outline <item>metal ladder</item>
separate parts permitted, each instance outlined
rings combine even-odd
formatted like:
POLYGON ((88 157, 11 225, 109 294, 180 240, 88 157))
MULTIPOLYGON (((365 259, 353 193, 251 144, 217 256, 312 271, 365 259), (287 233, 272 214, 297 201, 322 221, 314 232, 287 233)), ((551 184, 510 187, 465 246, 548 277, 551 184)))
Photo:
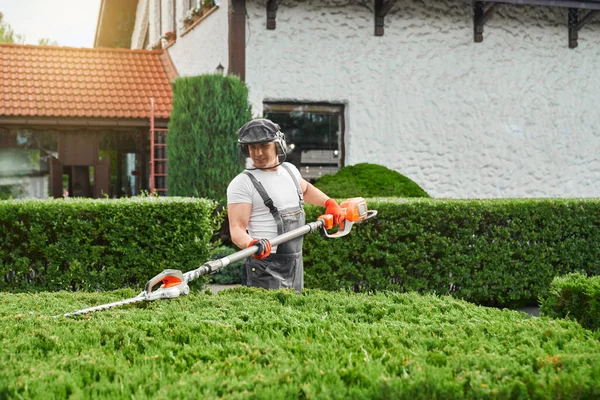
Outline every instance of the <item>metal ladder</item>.
POLYGON ((168 172, 166 146, 166 139, 168 132, 168 128, 156 128, 154 120, 154 99, 152 96, 150 99, 151 106, 150 115, 150 165, 149 186, 151 195, 166 196, 167 194, 167 174, 168 172))

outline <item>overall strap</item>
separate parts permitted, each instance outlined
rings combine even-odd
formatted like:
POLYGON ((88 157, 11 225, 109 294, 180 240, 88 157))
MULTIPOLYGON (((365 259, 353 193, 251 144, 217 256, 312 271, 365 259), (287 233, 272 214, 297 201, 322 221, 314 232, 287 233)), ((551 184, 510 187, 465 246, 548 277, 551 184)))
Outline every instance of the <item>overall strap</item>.
POLYGON ((296 187, 298 196, 299 198, 299 205, 302 210, 304 205, 303 194, 300 185, 296 177, 293 173, 290 168, 286 163, 282 163, 281 165, 288 173, 291 177, 296 187))
POLYGON ((280 215, 277 209, 274 205, 272 200, 267 193, 264 187, 251 173, 247 171, 242 171, 247 175, 248 175, 251 181, 261 197, 265 205, 269 209, 275 220, 277 224, 278 235, 281 235, 283 232, 283 223, 280 215))

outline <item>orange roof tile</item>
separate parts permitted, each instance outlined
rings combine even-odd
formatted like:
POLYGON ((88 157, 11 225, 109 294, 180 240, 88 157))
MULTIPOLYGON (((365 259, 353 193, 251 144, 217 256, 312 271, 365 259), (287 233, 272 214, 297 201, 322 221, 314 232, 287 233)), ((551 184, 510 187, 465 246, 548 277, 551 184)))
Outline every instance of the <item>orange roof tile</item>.
POLYGON ((162 50, 95 49, 9 44, 0 44, 0 116, 43 116, 110 118, 148 118, 150 114, 150 95, 155 99, 155 118, 169 118, 172 106, 172 91, 170 80, 173 76, 172 64, 162 50))

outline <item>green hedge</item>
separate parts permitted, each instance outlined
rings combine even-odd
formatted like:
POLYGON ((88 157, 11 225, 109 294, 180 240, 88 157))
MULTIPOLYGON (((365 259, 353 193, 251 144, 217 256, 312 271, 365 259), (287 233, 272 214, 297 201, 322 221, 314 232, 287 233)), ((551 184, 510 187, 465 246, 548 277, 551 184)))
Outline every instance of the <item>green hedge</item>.
POLYGON ((214 201, 197 199, 144 197, 139 198, 112 200, 73 199, 9 201, 0 202, 0 291, 37 290, 101 290, 143 286, 150 278, 164 269, 171 268, 186 270, 194 269, 207 260, 211 235, 218 221, 213 217, 214 201))
POLYGON ((580 273, 573 273, 561 277, 557 277, 552 281, 548 295, 542 299, 540 311, 545 316, 556 318, 566 318, 573 319, 580 323, 584 328, 597 330, 600 329, 600 276, 590 277, 580 273))
POLYGON ((108 310, 77 318, 53 318, 49 316, 137 295, 133 290, 104 293, 69 293, 5 294, 0 302, 0 344, 4 350, 0 356, 0 398, 24 398, 28 399, 73 398, 131 399, 148 398, 209 399, 309 399, 592 399, 600 397, 600 336, 571 321, 529 317, 522 313, 475 306, 449 297, 422 296, 412 293, 381 293, 373 295, 307 290, 300 296, 291 291, 269 291, 241 287, 211 296, 193 291, 189 296, 108 310))
MULTIPOLYGON (((332 290, 347 289, 359 292, 375 292, 385 290, 447 294, 482 305, 514 307, 536 303, 539 297, 546 295, 553 278, 572 272, 583 271, 588 275, 600 275, 600 200, 483 200, 369 199, 369 207, 379 211, 378 217, 367 223, 356 225, 349 236, 327 240, 314 233, 306 236, 304 241, 305 287, 332 290)), ((168 267, 188 272, 210 259, 210 238, 218 217, 214 217, 215 203, 209 200, 172 198, 162 200, 161 199, 13 201, 0 202, 0 290, 47 290, 70 289, 100 290, 142 285, 155 274, 168 267)), ((321 207, 307 206, 307 221, 314 221, 325 210, 321 207)), ((213 249, 213 257, 227 256, 229 249, 213 249)), ((223 278, 239 276, 239 272, 230 269, 223 278)))
POLYGON ((314 184, 315 186, 332 197, 338 198, 363 197, 422 197, 429 198, 430 196, 412 180, 395 171, 380 165, 365 163, 360 163, 355 165, 345 167, 339 170, 336 174, 330 175, 325 175, 316 180, 314 184))
MULTIPOLYGON (((452 295, 478 304, 513 307, 536 303, 539 296, 546 293, 554 277, 576 271, 584 271, 589 275, 600 275, 600 200, 482 200, 372 199, 368 201, 369 208, 379 210, 377 217, 367 223, 355 225, 350 235, 339 239, 326 240, 316 234, 306 235, 304 243, 305 278, 306 287, 334 290, 342 288, 366 292, 386 290, 413 291, 452 295)), ((313 221, 323 212, 323 208, 307 206, 307 221, 313 221)))

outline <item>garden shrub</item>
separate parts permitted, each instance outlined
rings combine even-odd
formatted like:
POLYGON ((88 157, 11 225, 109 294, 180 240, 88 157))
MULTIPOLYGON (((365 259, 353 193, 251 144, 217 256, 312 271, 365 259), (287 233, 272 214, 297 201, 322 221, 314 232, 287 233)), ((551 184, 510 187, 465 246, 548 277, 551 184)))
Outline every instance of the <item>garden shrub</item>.
POLYGON ((361 163, 354 165, 345 167, 339 170, 336 174, 330 175, 325 175, 316 180, 314 185, 331 197, 343 198, 356 197, 430 197, 426 192, 410 179, 395 171, 379 165, 366 163, 361 163))
POLYGON ((588 277, 584 274, 580 273, 574 273, 554 278, 551 284, 548 294, 542 299, 540 310, 543 316, 555 318, 566 318, 575 320, 584 328, 596 330, 600 328, 600 276, 588 277))
POLYGON ((238 77, 214 74, 179 78, 175 81, 173 91, 173 105, 167 138, 168 170, 168 183, 169 195, 201 197, 220 201, 225 198, 227 185, 242 169, 242 162, 238 156, 236 131, 245 123, 251 119, 251 107, 248 102, 248 89, 238 77))
POLYGON ((197 268, 208 260, 210 239, 215 228, 221 221, 212 213, 216 203, 205 199, 141 197, 115 200, 107 199, 82 199, 12 200, 0 202, 0 291, 41 290, 105 290, 126 287, 142 287, 151 277, 165 269, 177 269, 185 271, 197 268))

